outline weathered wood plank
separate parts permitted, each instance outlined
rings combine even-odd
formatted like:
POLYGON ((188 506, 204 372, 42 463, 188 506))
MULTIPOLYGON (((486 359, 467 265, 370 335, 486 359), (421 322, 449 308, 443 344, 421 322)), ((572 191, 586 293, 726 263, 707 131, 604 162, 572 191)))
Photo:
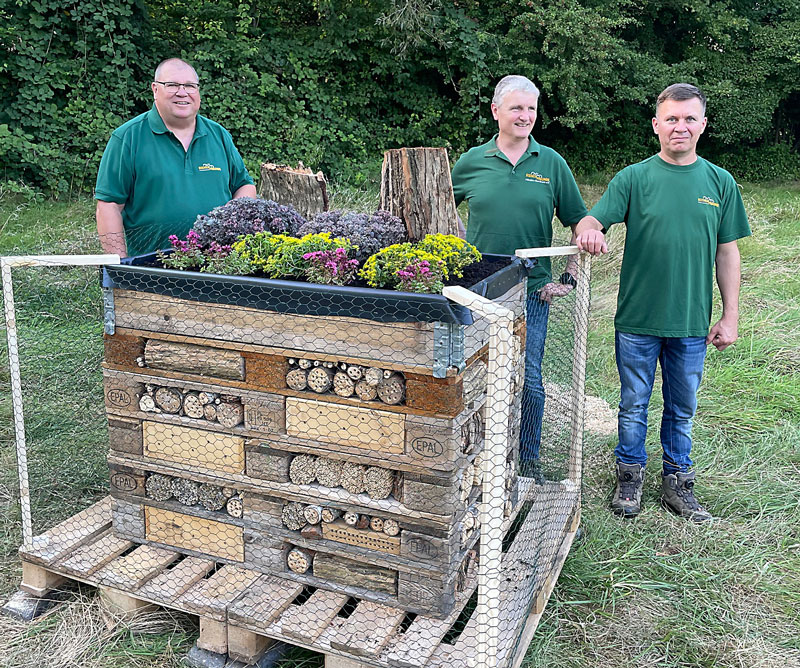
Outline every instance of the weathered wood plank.
POLYGON ((93 539, 109 528, 111 524, 111 509, 112 501, 111 497, 107 496, 89 507, 65 520, 42 534, 34 536, 31 548, 20 548, 20 555, 26 560, 47 566, 58 561, 84 543, 93 539))
POLYGON ((315 641, 323 632, 348 600, 348 595, 317 589, 306 602, 300 605, 291 605, 281 616, 279 620, 281 631, 286 636, 297 639, 309 644, 315 641))
POLYGON ((144 456, 180 463, 197 465, 227 473, 241 473, 244 469, 244 441, 242 437, 196 429, 176 425, 145 421, 143 425, 144 456))
POLYGON ((156 543, 161 543, 181 549, 192 550, 227 559, 240 562, 244 560, 244 540, 243 527, 150 506, 145 506, 146 539, 156 543))
POLYGON ((330 639, 331 648, 358 656, 372 657, 378 655, 387 644, 407 614, 402 610, 362 600, 335 636, 330 639))
POLYGON ((215 562, 211 560, 190 556, 183 559, 172 567, 158 574, 139 588, 136 593, 143 597, 169 606, 173 604, 174 600, 184 594, 188 589, 201 580, 215 568, 215 562))
POLYGON ((242 624, 250 628, 263 629, 282 613, 303 590, 303 585, 271 575, 262 575, 248 588, 246 592, 232 603, 228 608, 228 617, 229 621, 242 624))
POLYGON ((370 409, 330 404, 312 400, 287 398, 286 403, 286 430, 288 435, 321 440, 344 445, 353 445, 388 454, 400 454, 404 453, 405 418, 402 414, 390 413, 370 409))
POLYGON ((141 545, 128 555, 115 559, 97 573, 97 577, 101 583, 123 590, 132 591, 137 589, 177 559, 180 555, 174 551, 149 545, 141 545))
POLYGON ((313 575, 327 580, 332 583, 364 588, 370 590, 393 595, 397 595, 397 571, 369 565, 354 560, 323 553, 317 553, 313 563, 313 575))
POLYGON ((79 576, 89 576, 102 568, 109 562, 114 559, 133 546, 133 542, 118 537, 109 529, 92 542, 80 546, 64 559, 58 563, 58 568, 67 573, 79 576))
POLYGON ((150 339, 146 342, 144 358, 145 363, 149 368, 195 374, 208 377, 243 381, 245 377, 245 369, 244 360, 241 354, 237 352, 208 346, 201 346, 150 339))
POLYGON ((209 578, 201 580, 187 590, 175 602, 178 607, 192 613, 218 620, 225 620, 228 606, 260 577, 260 573, 232 565, 225 565, 209 578))

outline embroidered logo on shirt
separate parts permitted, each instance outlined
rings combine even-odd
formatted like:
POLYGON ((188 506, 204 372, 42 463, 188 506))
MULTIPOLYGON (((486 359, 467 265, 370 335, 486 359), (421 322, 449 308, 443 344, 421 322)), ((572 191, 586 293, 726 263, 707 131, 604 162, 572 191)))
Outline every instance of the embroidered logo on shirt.
POLYGON ((526 180, 532 182, 537 182, 546 184, 550 184, 550 178, 542 175, 536 172, 526 173, 526 180))
POLYGON ((698 203, 704 204, 716 207, 719 207, 719 203, 718 203, 711 198, 707 196, 704 196, 697 199, 698 203))
POLYGON ((209 163, 203 163, 205 164, 199 166, 198 169, 200 171, 221 171, 221 168, 215 166, 209 163))

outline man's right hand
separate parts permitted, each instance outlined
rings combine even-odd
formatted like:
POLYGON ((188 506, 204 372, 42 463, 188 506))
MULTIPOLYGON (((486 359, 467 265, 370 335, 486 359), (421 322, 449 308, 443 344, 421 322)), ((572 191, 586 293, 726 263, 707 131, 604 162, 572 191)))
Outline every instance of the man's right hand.
POLYGON ((575 238, 575 244, 581 251, 585 251, 593 255, 598 255, 608 253, 608 247, 602 229, 601 224, 595 217, 586 215, 577 225, 574 232, 575 238))

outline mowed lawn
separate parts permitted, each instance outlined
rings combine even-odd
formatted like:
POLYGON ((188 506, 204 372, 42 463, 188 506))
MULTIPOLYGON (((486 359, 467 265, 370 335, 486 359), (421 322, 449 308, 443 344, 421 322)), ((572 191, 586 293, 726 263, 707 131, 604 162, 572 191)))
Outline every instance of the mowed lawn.
MULTIPOLYGON (((709 351, 695 426, 696 493, 719 520, 707 526, 693 526, 666 513, 658 504, 660 385, 655 388, 648 447, 653 457, 646 482, 643 513, 633 521, 622 521, 607 510, 612 483, 614 436, 587 430, 584 461, 583 540, 573 548, 527 656, 526 666, 592 668, 693 666, 735 668, 800 666, 800 243, 800 184, 742 187, 754 235, 740 243, 743 259, 740 340, 726 352, 709 351)), ((14 272, 22 330, 29 332, 24 354, 26 387, 34 406, 26 406, 29 430, 41 436, 33 453, 33 482, 52 491, 36 506, 37 519, 61 518, 104 490, 103 398, 97 371, 102 354, 100 292, 91 269, 14 272)), ((0 666, 52 665, 94 668, 117 666, 177 666, 197 633, 191 618, 161 612, 118 627, 105 618, 89 589, 78 590, 41 622, 28 626, 0 616, 0 666)), ((0 189, 0 253, 97 253, 92 202, 56 203, 0 189)), ((619 397, 613 354, 613 317, 624 230, 620 225, 609 234, 611 254, 593 262, 592 306, 586 391, 615 406, 619 397)), ((12 594, 18 582, 20 526, 4 331, 0 367, 0 598, 12 594)), ((333 200, 338 207, 367 210, 376 206, 375 192, 334 189, 333 200)), ((286 668, 322 666, 318 656, 294 651, 282 664, 286 668)), ((590 205, 602 194, 602 186, 585 186, 582 192, 590 205)))

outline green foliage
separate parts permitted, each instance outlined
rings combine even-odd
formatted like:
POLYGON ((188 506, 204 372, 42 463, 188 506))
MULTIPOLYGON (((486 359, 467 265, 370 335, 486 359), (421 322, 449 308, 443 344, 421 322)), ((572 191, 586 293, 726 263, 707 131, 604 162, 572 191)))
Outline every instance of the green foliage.
POLYGON ((490 137, 496 128, 488 109, 494 83, 512 71, 531 77, 543 89, 537 138, 562 152, 576 172, 613 169, 651 154, 657 148, 649 123, 656 94, 669 83, 686 80, 700 85, 709 95, 709 124, 700 152, 713 161, 741 168, 749 179, 796 177, 800 142, 800 6, 796 3, 756 3, 697 0, 690 7, 667 0, 541 0, 537 2, 412 0, 222 0, 212 3, 196 0, 40 0, 30 3, 5 0, 0 5, 0 44, 4 55, 0 68, 0 180, 22 181, 53 195, 89 191, 110 130, 150 106, 148 86, 154 66, 166 56, 181 55, 195 64, 201 79, 202 112, 230 129, 250 169, 262 161, 307 163, 344 182, 360 186, 378 167, 383 150, 399 146, 438 145, 454 148, 454 155, 490 137))

